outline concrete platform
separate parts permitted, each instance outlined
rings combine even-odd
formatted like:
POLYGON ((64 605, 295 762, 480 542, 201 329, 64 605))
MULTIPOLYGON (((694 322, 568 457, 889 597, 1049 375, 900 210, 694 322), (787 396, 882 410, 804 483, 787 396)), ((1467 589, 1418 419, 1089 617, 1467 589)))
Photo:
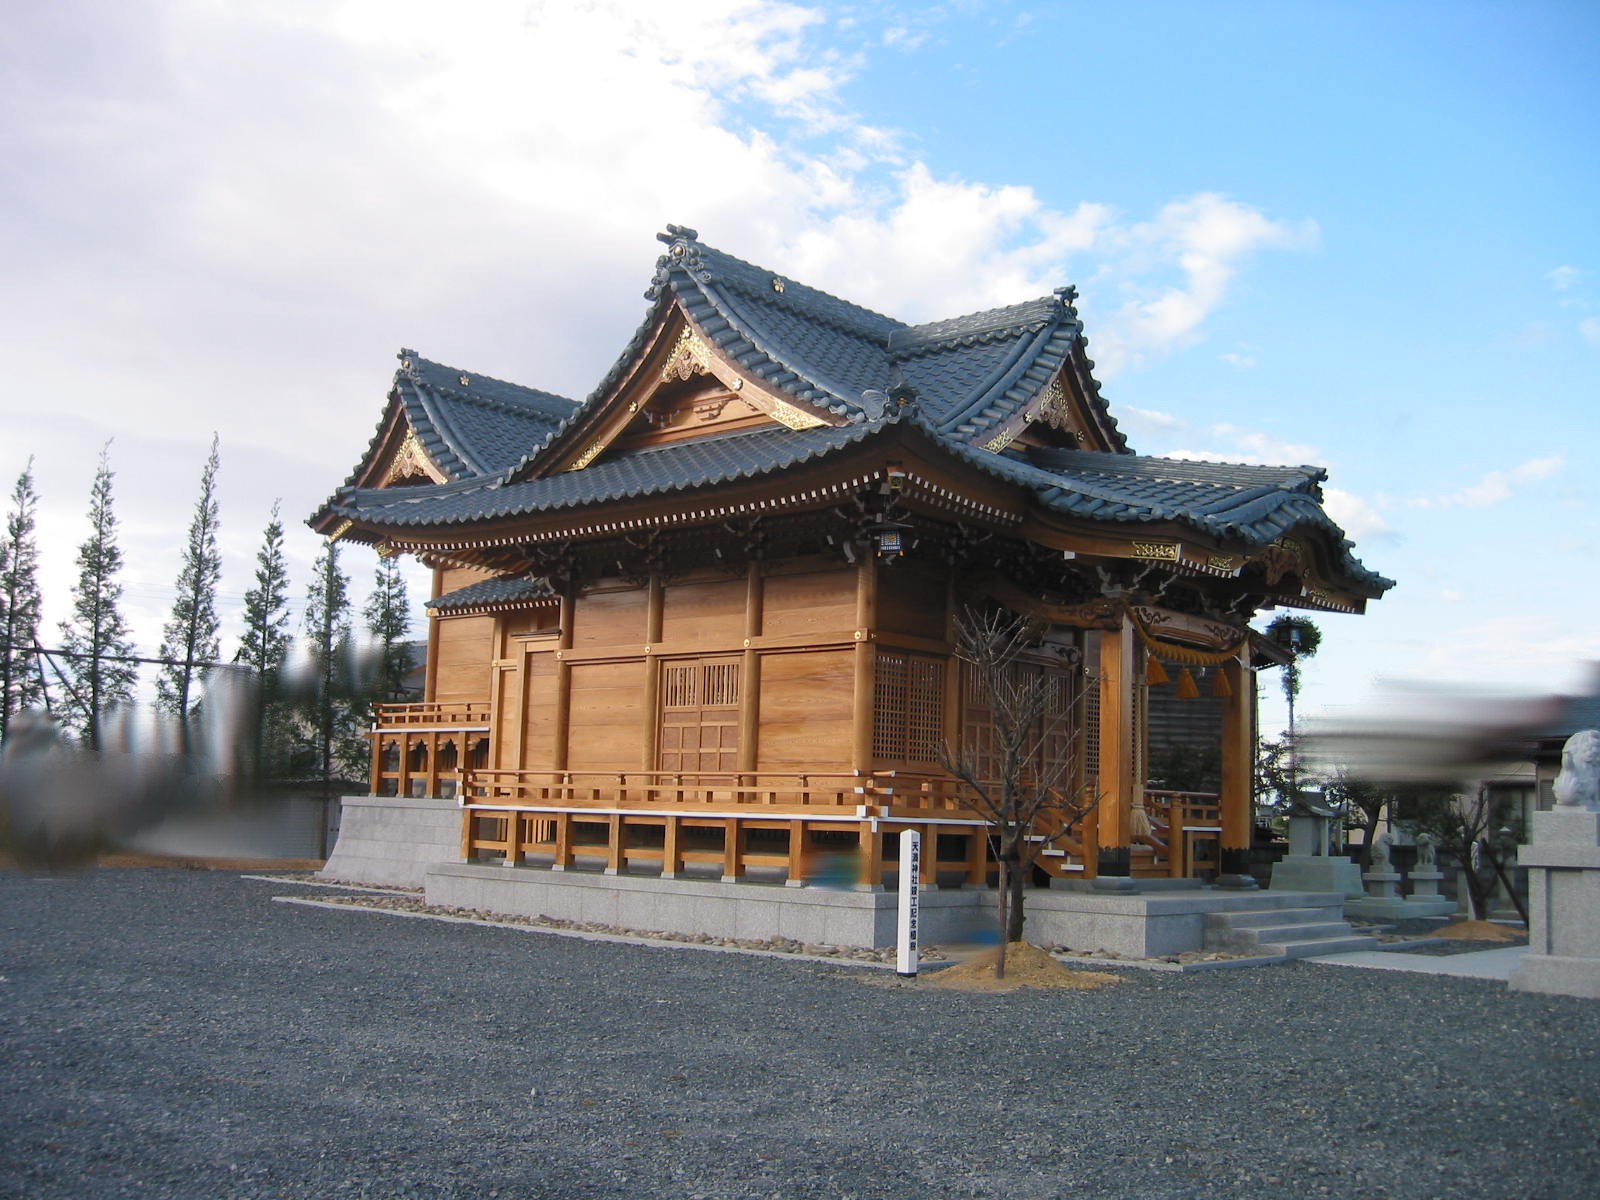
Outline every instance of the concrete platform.
MULTIPOLYGON (((445 862, 428 865, 425 874, 426 899, 432 904, 522 916, 541 916, 634 929, 752 939, 779 937, 838 946, 883 947, 894 944, 898 903, 897 893, 801 888, 754 881, 727 883, 712 878, 664 880, 653 874, 607 874, 586 870, 553 871, 543 866, 445 862)), ((1090 951, 1099 950, 1130 958, 1152 958, 1211 948, 1207 938, 1218 914, 1339 910, 1340 894, 1251 893, 1197 886, 1184 889, 1165 888, 1149 893, 1107 893, 1090 890, 1032 889, 1027 893, 1024 937, 1036 943, 1090 951)), ((921 892, 921 938, 928 944, 965 942, 992 935, 997 894, 989 889, 929 889, 921 892)))
POLYGON ((1507 981, 1527 953, 1527 946, 1513 946, 1453 955, 1427 955, 1401 952, 1366 951, 1308 958, 1304 961, 1324 965, 1360 968, 1507 981))

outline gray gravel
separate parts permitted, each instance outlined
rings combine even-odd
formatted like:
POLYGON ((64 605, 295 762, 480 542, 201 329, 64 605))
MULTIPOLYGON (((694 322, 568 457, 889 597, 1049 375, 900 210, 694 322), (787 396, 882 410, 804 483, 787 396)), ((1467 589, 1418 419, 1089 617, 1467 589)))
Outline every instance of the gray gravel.
POLYGON ((73 880, 0 879, 0 1197, 1015 1197, 1590 1197, 1600 1194, 1600 1003, 1511 993, 1501 983, 1298 965, 1186 975, 1129 972, 1116 988, 973 996, 896 983, 890 975, 810 963, 621 945, 271 903, 290 888, 219 873, 124 870, 73 880))

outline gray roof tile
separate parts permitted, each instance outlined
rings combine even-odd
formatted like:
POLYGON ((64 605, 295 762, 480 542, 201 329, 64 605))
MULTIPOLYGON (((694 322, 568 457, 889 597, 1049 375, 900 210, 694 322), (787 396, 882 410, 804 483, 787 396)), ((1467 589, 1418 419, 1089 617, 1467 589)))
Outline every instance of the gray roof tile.
MULTIPOLYGON (((1127 452, 1052 450, 989 452, 975 445, 1039 394, 1083 341, 1070 293, 912 327, 702 245, 692 231, 670 227, 649 297, 655 302, 633 338, 583 406, 497 381, 460 381, 460 373, 419 359, 396 382, 409 407, 414 396, 445 454, 461 464, 456 482, 429 488, 342 490, 318 516, 349 516, 376 530, 442 529, 674 492, 687 492, 778 472, 903 426, 970 465, 1031 493, 1036 504, 1068 516, 1122 523, 1174 522, 1228 543, 1262 546, 1297 526, 1323 530, 1341 550, 1346 576, 1380 591, 1392 584, 1361 565, 1321 504, 1319 467, 1271 467, 1145 458, 1127 452), (678 303, 720 349, 750 373, 845 420, 846 424, 799 431, 772 427, 607 453, 582 470, 526 478, 581 414, 607 396, 668 307, 678 303), (903 412, 885 404, 887 390, 903 382, 917 392, 918 404, 903 412)), ((1089 398, 1115 430, 1091 377, 1089 398)))

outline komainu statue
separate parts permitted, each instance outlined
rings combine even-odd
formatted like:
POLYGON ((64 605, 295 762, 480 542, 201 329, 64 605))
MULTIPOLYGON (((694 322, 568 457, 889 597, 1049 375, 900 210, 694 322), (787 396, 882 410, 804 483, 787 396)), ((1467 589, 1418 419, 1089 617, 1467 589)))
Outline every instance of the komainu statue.
POLYGON ((1555 798, 1559 806, 1580 807, 1593 811, 1600 811, 1600 730, 1582 730, 1570 736, 1564 745, 1561 768, 1553 787, 1555 798))

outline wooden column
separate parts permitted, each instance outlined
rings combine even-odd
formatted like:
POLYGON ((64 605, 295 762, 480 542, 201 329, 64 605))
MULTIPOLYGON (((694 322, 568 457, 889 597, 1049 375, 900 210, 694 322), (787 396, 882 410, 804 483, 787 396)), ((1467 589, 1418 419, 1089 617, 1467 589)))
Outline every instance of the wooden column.
POLYGON ((883 891, 883 834, 873 821, 863 820, 860 825, 859 848, 861 872, 857 890, 876 892, 883 891))
POLYGON ((664 819, 663 832, 663 848, 661 878, 666 879, 675 879, 682 872, 682 858, 679 817, 669 816, 664 819))
POLYGON ((1140 785, 1133 775, 1140 756, 1132 742, 1136 734, 1134 715, 1135 662, 1135 636, 1128 617, 1123 614, 1116 629, 1101 630, 1099 660, 1100 680, 1098 808, 1098 877, 1129 876, 1131 869, 1130 842, 1130 817, 1135 789, 1140 785))
POLYGON ((657 654, 663 631, 663 582, 659 572, 652 572, 648 584, 646 614, 645 645, 646 652, 643 709, 643 734, 640 767, 646 771, 654 771, 659 763, 660 713, 661 693, 660 680, 661 665, 657 654))
POLYGON ((761 636, 763 617, 763 587, 759 561, 751 561, 747 568, 744 638, 745 644, 741 660, 739 745, 737 761, 739 772, 754 773, 758 763, 760 672, 762 659, 750 643, 761 636))
POLYGON ((806 834, 805 823, 801 818, 792 819, 789 830, 788 859, 786 886, 793 887, 804 886, 806 881, 806 834))
POLYGON ((575 586, 569 582, 563 589, 560 601, 558 647, 555 666, 552 766, 555 771, 563 771, 567 768, 571 694, 571 669, 563 654, 573 647, 575 604, 575 586))
MULTIPOLYGON (((430 703, 436 701, 438 656, 439 652, 439 626, 437 616, 434 609, 427 609, 428 619, 428 638, 425 663, 423 700, 430 703)), ((432 572, 432 599, 436 599, 442 594, 443 568, 435 567, 432 572)))
POLYGON ((1220 667, 1231 692, 1224 702, 1222 730, 1220 811, 1222 831, 1220 841, 1219 886, 1252 887, 1256 884, 1250 870, 1253 796, 1252 784, 1254 737, 1253 721, 1254 673, 1247 664, 1248 646, 1238 656, 1220 667))
POLYGON ((942 718, 943 735, 947 746, 960 749, 962 741, 962 662, 954 652, 957 641, 957 623, 958 617, 955 578, 953 572, 947 577, 944 601, 945 620, 944 625, 944 639, 947 645, 944 664, 944 706, 942 718))
POLYGON ((878 581, 876 558, 867 550, 857 566, 857 580, 853 710, 852 769, 863 774, 870 773, 874 765, 874 754, 876 650, 875 641, 878 581))

